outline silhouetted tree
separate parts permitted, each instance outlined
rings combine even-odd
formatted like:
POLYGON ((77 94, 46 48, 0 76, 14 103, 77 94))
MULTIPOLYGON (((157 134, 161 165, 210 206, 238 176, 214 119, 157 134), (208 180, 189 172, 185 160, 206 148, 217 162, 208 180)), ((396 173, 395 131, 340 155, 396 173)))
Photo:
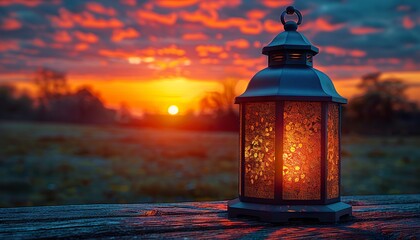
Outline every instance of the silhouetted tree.
POLYGON ((207 92, 204 96, 200 101, 200 107, 202 112, 208 112, 213 113, 217 115, 221 115, 234 112, 234 100, 236 96, 235 89, 237 82, 233 80, 228 80, 223 82, 222 83, 222 91, 219 92, 215 91, 211 92, 207 92))
POLYGON ((47 120, 47 114, 51 112, 50 106, 53 101, 57 101, 61 97, 69 92, 69 87, 67 81, 67 77, 65 73, 53 69, 47 68, 41 68, 36 70, 33 77, 33 81, 37 89, 38 95, 38 118, 41 120, 47 120))
POLYGON ((38 96, 42 98, 48 99, 52 98, 56 96, 63 95, 69 92, 69 87, 67 82, 67 78, 66 73, 55 70, 47 68, 42 68, 37 70, 34 74, 34 82, 38 90, 38 96))
POLYGON ((130 109, 127 103, 123 102, 121 102, 120 105, 120 107, 117 113, 117 120, 118 122, 123 124, 130 123, 132 119, 132 117, 130 109))
POLYGON ((37 87, 39 99, 38 104, 38 112, 40 120, 49 121, 69 122, 80 123, 110 123, 114 122, 116 112, 106 108, 100 98, 95 94, 93 92, 92 88, 87 86, 79 88, 76 92, 71 92, 67 80, 66 73, 47 68, 43 68, 36 71, 34 75, 34 83, 37 87))
MULTIPOLYGON (((208 130, 228 130, 230 131, 239 129, 238 125, 239 119, 238 113, 234 108, 234 100, 236 96, 235 89, 237 82, 233 80, 229 80, 222 82, 222 90, 219 92, 215 91, 206 93, 200 101, 201 114, 209 114, 214 118, 208 125, 208 130)), ((203 121, 200 122, 204 123, 203 121)))
POLYGON ((364 75, 362 78, 358 88, 362 93, 349 101, 349 105, 344 113, 346 118, 352 126, 363 126, 364 131, 376 130, 376 132, 387 131, 388 133, 391 129, 394 133, 396 124, 404 116, 413 115, 416 111, 417 107, 415 103, 409 101, 406 95, 406 92, 408 85, 404 83, 402 79, 393 77, 381 79, 381 72, 364 75))
POLYGON ((358 87, 363 93, 359 96, 355 97, 351 102, 350 109, 356 118, 368 122, 380 122, 389 123, 394 121, 397 113, 415 111, 415 104, 409 101, 406 95, 406 91, 408 87, 403 81, 402 79, 396 78, 392 78, 380 79, 381 74, 379 71, 378 73, 374 73, 363 76, 361 82, 358 87))

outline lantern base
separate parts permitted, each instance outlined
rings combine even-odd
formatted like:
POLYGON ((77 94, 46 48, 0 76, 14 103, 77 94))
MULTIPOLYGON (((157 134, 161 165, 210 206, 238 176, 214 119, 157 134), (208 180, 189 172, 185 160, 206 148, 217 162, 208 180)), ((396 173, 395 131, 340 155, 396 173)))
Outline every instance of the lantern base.
POLYGON ((341 218, 352 215, 352 207, 345 203, 341 202, 325 205, 277 205, 242 202, 238 198, 228 202, 228 218, 234 218, 242 216, 247 216, 258 217, 261 221, 277 223, 288 222, 296 220, 317 220, 320 222, 334 223, 340 221, 341 218))

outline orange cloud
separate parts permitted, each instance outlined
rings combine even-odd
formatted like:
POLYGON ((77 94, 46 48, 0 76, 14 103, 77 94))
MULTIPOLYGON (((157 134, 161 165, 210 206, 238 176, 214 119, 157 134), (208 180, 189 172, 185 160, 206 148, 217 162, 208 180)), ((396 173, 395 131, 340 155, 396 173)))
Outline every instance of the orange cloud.
MULTIPOLYGON (((331 65, 325 66, 317 65, 317 69, 327 74, 331 77, 335 77, 338 75, 335 73, 341 72, 341 73, 345 72, 348 74, 357 73, 358 77, 366 73, 370 73, 379 71, 379 70, 376 66, 368 65, 331 65)), ((336 82, 333 83, 336 84, 336 82)))
POLYGON ((87 49, 88 49, 89 45, 85 43, 78 43, 80 44, 76 44, 75 49, 75 50, 79 51, 83 51, 87 49))
POLYGON ((159 14, 149 11, 142 10, 138 10, 137 13, 138 19, 138 23, 143 25, 148 23, 149 22, 155 22, 166 25, 173 25, 175 24, 177 20, 177 16, 175 13, 167 14, 168 15, 163 14, 159 14))
POLYGON ((75 20, 80 24, 78 25, 88 28, 118 28, 123 26, 122 22, 116 18, 106 19, 98 19, 94 17, 91 13, 87 12, 84 12, 80 15, 74 15, 75 20))
POLYGON ((214 45, 199 45, 195 48, 198 53, 199 56, 203 57, 208 56, 209 53, 219 53, 223 51, 223 47, 214 45))
POLYGON ((279 33, 283 31, 283 25, 279 22, 271 20, 268 20, 264 21, 264 28, 267 32, 274 33, 279 33))
POLYGON ((266 13, 266 12, 261 10, 255 9, 253 10, 251 10, 246 13, 247 17, 253 19, 261 19, 265 17, 266 13))
POLYGON ((233 60, 233 64, 236 65, 238 65, 246 67, 254 67, 263 64, 265 61, 265 57, 261 57, 259 58, 237 58, 233 60))
POLYGON ((366 52, 361 50, 351 50, 347 53, 351 56, 354 57, 362 57, 366 56, 366 52))
POLYGON ((56 49, 60 49, 64 47, 64 44, 60 43, 51 43, 50 42, 49 47, 56 49))
POLYGON ((79 40, 90 43, 94 43, 98 42, 98 38, 95 34, 91 33, 85 33, 80 31, 76 31, 74 34, 79 40))
POLYGON ((32 39, 32 43, 34 46, 41 47, 45 47, 46 45, 46 44, 42 39, 38 38, 37 38, 33 40, 32 39))
POLYGON ((217 56, 222 59, 225 59, 229 57, 228 53, 224 52, 221 53, 217 56))
POLYGON ((174 55, 181 56, 185 55, 185 50, 181 49, 174 45, 171 45, 171 46, 164 48, 158 49, 157 51, 158 55, 174 55))
POLYGON ((249 48, 250 44, 246 39, 235 39, 237 40, 228 41, 226 42, 226 46, 229 51, 231 47, 242 48, 242 49, 247 48, 249 48))
POLYGON ((52 21, 53 25, 63 28, 70 28, 74 26, 74 23, 72 15, 73 15, 71 12, 64 8, 60 8, 59 11, 59 16, 51 16, 50 19, 52 21))
MULTIPOLYGON (((159 60, 153 59, 153 61, 149 61, 149 65, 148 63, 147 67, 154 70, 158 70, 160 71, 165 70, 169 70, 174 69, 177 71, 179 71, 181 66, 187 66, 191 64, 191 62, 188 58, 184 57, 179 57, 181 58, 173 58, 169 59, 167 58, 163 60, 159 60)), ((146 58, 145 57, 142 61, 146 60, 146 58)))
POLYGON ((224 7, 235 7, 240 5, 242 1, 240 0, 212 0, 210 1, 202 1, 200 4, 200 9, 207 10, 217 10, 224 7))
POLYGON ((335 31, 344 27, 345 24, 335 24, 329 23, 326 19, 322 18, 318 18, 315 22, 315 27, 317 27, 319 31, 324 31, 328 32, 335 31))
POLYGON ((263 28, 262 24, 258 21, 254 20, 249 20, 251 21, 247 21, 243 24, 239 24, 239 28, 242 33, 249 34, 258 34, 262 32, 263 28))
POLYGON ((285 7, 286 6, 293 5, 294 0, 262 0, 261 3, 265 6, 271 8, 285 7))
POLYGON ((319 18, 314 21, 303 24, 299 26, 299 30, 304 31, 306 30, 316 32, 330 32, 335 31, 344 27, 345 26, 344 22, 342 25, 341 23, 335 24, 329 22, 325 19, 323 18, 319 18))
POLYGON ((0 27, 2 30, 6 30, 7 31, 20 29, 22 25, 17 19, 13 18, 6 18, 2 20, 2 23, 0 27))
POLYGON ((0 6, 7 6, 17 4, 24 5, 30 7, 34 7, 42 3, 42 0, 9 0, 3 0, 1 1, 0 2, 0 6))
POLYGON ((362 35, 374 33, 382 31, 382 29, 369 27, 352 27, 351 29, 350 27, 350 32, 355 35, 362 35))
POLYGON ((182 39, 187 40, 207 40, 208 38, 208 36, 202 33, 185 33, 187 34, 183 34, 182 39))
POLYGON ((407 29, 411 29, 415 27, 415 23, 407 16, 404 16, 403 20, 402 24, 403 22, 403 27, 407 29))
POLYGON ((181 18, 186 21, 193 22, 199 22, 205 24, 209 21, 213 21, 218 18, 218 14, 217 11, 207 11, 197 10, 199 11, 191 12, 185 12, 187 11, 181 12, 180 17, 181 18))
POLYGON ((168 0, 157 0, 153 2, 155 3, 155 4, 161 7, 172 8, 174 8, 187 7, 195 4, 199 1, 197 0, 184 0, 180 1, 168 0))
POLYGON ((346 49, 332 46, 326 46, 321 49, 327 53, 339 56, 343 56, 347 55, 347 51, 346 49))
POLYGON ((394 65, 399 64, 401 63, 401 59, 395 58, 376 58, 374 59, 368 59, 367 62, 369 65, 384 64, 390 64, 394 65))
POLYGON ((154 48, 148 47, 150 48, 147 48, 140 50, 140 54, 148 56, 152 56, 156 55, 156 49, 154 48))
POLYGON ((166 47, 160 48, 152 48, 152 47, 140 49, 130 50, 127 49, 123 50, 118 49, 116 50, 101 49, 98 53, 105 57, 126 59, 134 57, 139 58, 144 62, 148 63, 153 59, 154 62, 156 58, 150 58, 157 55, 164 56, 177 56, 182 57, 186 54, 185 50, 179 48, 175 45, 171 45, 166 47))
POLYGON ((112 50, 104 49, 100 49, 98 53, 103 56, 107 57, 116 58, 128 58, 132 55, 130 53, 119 50, 112 50))
POLYGON ((86 11, 79 14, 73 13, 64 8, 60 8, 59 12, 59 16, 51 16, 50 18, 53 24, 59 27, 64 28, 71 28, 75 26, 75 24, 88 28, 117 28, 123 26, 122 22, 116 18, 106 19, 99 19, 95 17, 92 13, 86 11))
POLYGON ((133 28, 129 28, 125 30, 123 29, 118 29, 114 30, 112 36, 111 40, 115 42, 118 42, 124 39, 131 38, 135 38, 141 35, 133 28))
POLYGON ((333 46, 325 46, 321 49, 327 53, 338 56, 345 56, 358 57, 362 57, 366 56, 366 52, 361 50, 351 50, 333 46))
POLYGON ((16 50, 20 47, 19 46, 17 41, 13 41, 7 40, 6 41, 0 40, 0 52, 5 51, 12 50, 16 50))
POLYGON ((200 59, 199 63, 202 64, 218 64, 219 62, 219 60, 215 58, 202 58, 204 59, 200 59))
MULTIPOLYGON (((255 69, 250 70, 246 67, 240 64, 236 65, 226 65, 223 70, 225 75, 228 76, 233 76, 246 79, 250 79, 256 73, 256 69, 262 69, 266 67, 267 66, 251 66, 255 69)), ((247 81, 246 81, 247 83, 249 82, 247 81)))
POLYGON ((135 0, 120 0, 121 3, 129 6, 136 6, 137 1, 135 0))
POLYGON ((110 16, 114 16, 116 15, 116 11, 112 7, 106 8, 101 4, 96 2, 89 2, 85 4, 87 9, 90 11, 97 13, 106 15, 110 16))
POLYGON ((235 17, 230 18, 221 20, 222 19, 218 19, 218 12, 213 10, 205 12, 201 10, 194 12, 183 12, 179 15, 183 20, 191 22, 199 22, 205 26, 212 28, 221 29, 225 29, 233 27, 237 27, 242 33, 249 34, 259 34, 262 30, 262 25, 259 21, 255 20, 249 20, 241 18, 235 17))
POLYGON ((57 32, 53 35, 53 39, 57 42, 68 43, 66 42, 71 42, 72 40, 72 39, 68 32, 64 31, 59 31, 57 32))

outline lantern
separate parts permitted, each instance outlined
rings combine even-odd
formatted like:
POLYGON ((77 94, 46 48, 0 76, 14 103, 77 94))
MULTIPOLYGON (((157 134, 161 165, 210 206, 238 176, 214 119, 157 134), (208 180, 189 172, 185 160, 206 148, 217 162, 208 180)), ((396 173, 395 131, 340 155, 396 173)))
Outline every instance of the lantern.
POLYGON ((351 215, 351 206, 340 201, 340 149, 341 105, 348 101, 337 93, 330 78, 325 74, 313 68, 313 58, 318 52, 318 48, 312 45, 297 29, 302 20, 301 12, 289 6, 281 16, 285 31, 276 36, 268 45, 263 48, 262 53, 268 56, 268 67, 257 73, 251 80, 245 92, 234 100, 240 107, 240 156, 239 179, 239 198, 228 202, 228 213, 230 218, 245 215, 254 216, 268 222, 285 222, 295 219, 317 219, 321 222, 336 222, 342 217, 351 215), (284 21, 285 13, 297 15, 299 21, 284 21))

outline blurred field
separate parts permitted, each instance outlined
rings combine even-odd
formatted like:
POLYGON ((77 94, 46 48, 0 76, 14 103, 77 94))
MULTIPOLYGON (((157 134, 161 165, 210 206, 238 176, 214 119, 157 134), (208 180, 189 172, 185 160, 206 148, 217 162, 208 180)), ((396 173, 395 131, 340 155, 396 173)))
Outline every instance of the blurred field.
MULTIPOLYGON (((94 203, 127 203, 217 200, 233 198, 237 196, 237 181, 238 135, 233 133, 188 132, 183 131, 138 129, 107 127, 0 122, 0 207, 94 203)), ((403 138, 399 137, 390 138, 349 136, 343 138, 343 152, 342 177, 343 195, 419 193, 420 185, 420 137, 403 138)))

